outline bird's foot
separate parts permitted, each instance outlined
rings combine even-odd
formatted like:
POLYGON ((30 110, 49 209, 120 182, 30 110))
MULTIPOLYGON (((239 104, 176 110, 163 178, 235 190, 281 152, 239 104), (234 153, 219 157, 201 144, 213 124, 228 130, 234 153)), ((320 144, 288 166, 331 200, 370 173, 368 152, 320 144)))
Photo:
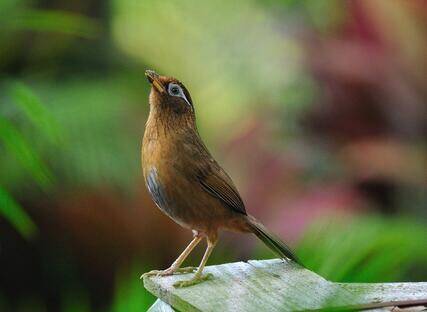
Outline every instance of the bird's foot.
POLYGON ((159 276, 165 276, 172 275, 176 270, 175 268, 171 267, 170 268, 163 270, 153 270, 142 274, 140 278, 141 279, 145 277, 154 276, 158 277, 159 276))
POLYGON ((208 274, 202 275, 200 275, 196 274, 192 279, 184 281, 179 281, 173 284, 174 287, 176 288, 180 288, 192 286, 200 283, 204 281, 209 280, 213 278, 213 275, 209 273, 208 274))
POLYGON ((198 269, 195 267, 190 267, 178 268, 170 267, 170 268, 163 270, 153 270, 149 272, 147 272, 141 275, 140 279, 145 278, 143 277, 154 276, 158 277, 161 276, 167 276, 179 273, 192 273, 198 269))

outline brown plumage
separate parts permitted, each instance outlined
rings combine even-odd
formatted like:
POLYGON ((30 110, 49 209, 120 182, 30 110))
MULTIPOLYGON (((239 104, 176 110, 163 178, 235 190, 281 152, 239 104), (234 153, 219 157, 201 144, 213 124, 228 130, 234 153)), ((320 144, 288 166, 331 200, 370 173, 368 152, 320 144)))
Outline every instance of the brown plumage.
POLYGON ((189 93, 182 83, 171 77, 160 76, 153 71, 146 71, 146 75, 152 86, 149 98, 150 106, 150 112, 146 125, 142 146, 142 166, 147 187, 156 205, 166 214, 183 227, 194 231, 194 237, 190 244, 172 265, 168 269, 161 271, 153 271, 146 274, 168 275, 180 271, 179 267, 195 246, 205 237, 209 243, 201 263, 194 276, 190 281, 179 282, 176 286, 187 286, 192 285, 206 278, 202 273, 205 264, 217 241, 219 229, 243 232, 252 232, 282 258, 287 258, 297 261, 296 257, 284 243, 268 232, 266 228, 253 217, 247 214, 242 200, 230 177, 219 165, 211 155, 202 140, 197 130, 193 104, 189 93))

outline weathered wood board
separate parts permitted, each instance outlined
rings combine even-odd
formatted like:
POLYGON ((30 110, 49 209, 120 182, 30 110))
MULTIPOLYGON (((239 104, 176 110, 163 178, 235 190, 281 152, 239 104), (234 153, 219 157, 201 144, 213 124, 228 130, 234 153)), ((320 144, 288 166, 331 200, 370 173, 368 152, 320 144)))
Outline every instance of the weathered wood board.
POLYGON ((427 283, 411 283, 359 284, 333 283, 312 272, 293 263, 289 263, 278 259, 271 260, 240 262, 206 267, 205 272, 213 274, 213 278, 203 283, 186 288, 176 288, 172 285, 177 281, 191 278, 192 274, 184 274, 162 277, 144 277, 144 285, 152 293, 164 302, 158 301, 149 311, 174 311, 171 307, 181 312, 194 311, 212 312, 221 311, 301 311, 329 309, 364 309, 385 306, 394 306, 409 301, 413 304, 427 304, 427 283))

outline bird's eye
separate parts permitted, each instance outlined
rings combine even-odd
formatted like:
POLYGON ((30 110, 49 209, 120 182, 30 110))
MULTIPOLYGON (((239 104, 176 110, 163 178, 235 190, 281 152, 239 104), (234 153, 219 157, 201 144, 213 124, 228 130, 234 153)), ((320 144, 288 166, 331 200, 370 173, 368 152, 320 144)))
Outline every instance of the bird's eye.
POLYGON ((184 91, 181 86, 175 83, 170 83, 168 86, 168 94, 172 96, 181 98, 182 99, 192 108, 192 104, 190 102, 187 98, 184 91))
POLYGON ((175 96, 180 96, 181 94, 181 90, 179 86, 175 84, 170 84, 168 90, 170 95, 175 96))
POLYGON ((177 95, 179 94, 179 88, 177 87, 172 87, 171 90, 172 94, 177 95))

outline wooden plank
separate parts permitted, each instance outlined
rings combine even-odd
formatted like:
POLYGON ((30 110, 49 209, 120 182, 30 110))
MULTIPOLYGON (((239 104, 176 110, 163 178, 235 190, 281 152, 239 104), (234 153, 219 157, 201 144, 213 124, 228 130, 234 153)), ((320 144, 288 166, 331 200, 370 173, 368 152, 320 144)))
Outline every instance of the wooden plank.
POLYGON ((155 303, 146 311, 149 312, 176 312, 176 310, 175 310, 168 304, 159 299, 157 299, 155 303))
POLYGON ((420 304, 427 300, 427 283, 358 284, 332 283, 316 274, 293 263, 288 263, 278 259, 271 260, 240 262, 206 267, 205 273, 213 273, 214 279, 186 288, 174 288, 173 284, 177 281, 190 279, 193 274, 185 274, 162 277, 144 277, 144 286, 156 296, 179 311, 235 311, 238 307, 238 311, 302 311, 323 309, 327 307, 338 308, 362 308, 399 305, 393 303, 410 300, 420 304))
POLYGON ((273 294, 281 299, 286 298, 286 301, 293 299, 296 303, 288 306, 288 308, 276 311, 314 310, 324 307, 340 307, 348 305, 355 302, 354 294, 346 290, 336 284, 328 281, 322 277, 293 263, 286 263, 279 259, 261 261, 253 260, 248 261, 249 264, 267 273, 277 277, 278 290, 273 294))
POLYGON ((389 306, 396 305, 394 306, 403 305, 421 305, 427 304, 427 282, 421 283, 337 283, 335 284, 355 294, 356 302, 354 304, 367 307, 375 307, 389 305, 389 306))

